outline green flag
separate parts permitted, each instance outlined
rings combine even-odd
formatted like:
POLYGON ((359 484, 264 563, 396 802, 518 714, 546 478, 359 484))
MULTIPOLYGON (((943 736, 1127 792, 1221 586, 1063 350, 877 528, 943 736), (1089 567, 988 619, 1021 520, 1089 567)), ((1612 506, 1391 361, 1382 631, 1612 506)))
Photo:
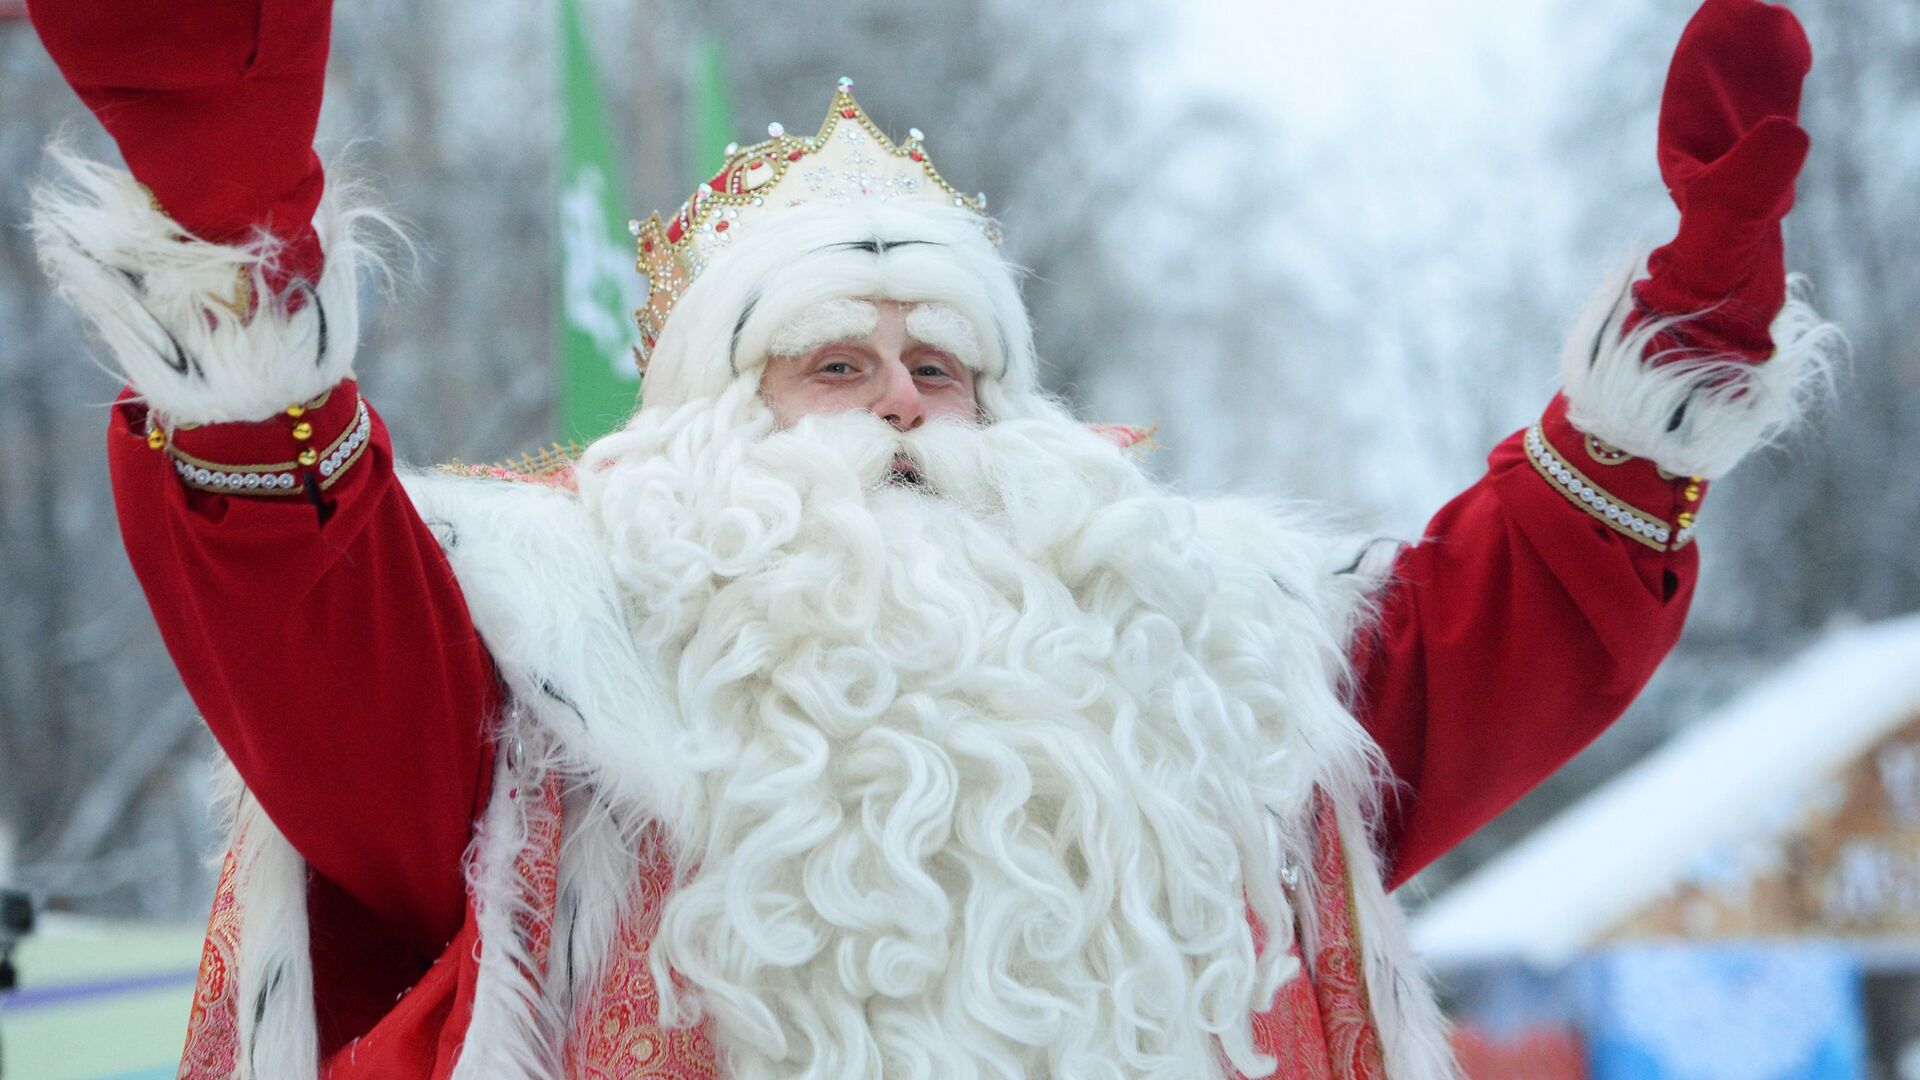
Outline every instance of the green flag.
POLYGON ((692 160, 695 184, 705 183, 724 165, 727 156, 725 148, 736 139, 727 92, 722 47, 718 37, 707 35, 696 47, 692 84, 689 95, 692 160))
POLYGON ((564 109, 563 158, 558 190, 559 322, 561 327, 560 424, 565 439, 587 442, 616 428, 637 404, 639 378, 632 350, 638 335, 631 313, 646 301, 646 279, 636 272, 634 246, 619 208, 623 194, 604 120, 595 71, 576 0, 560 0, 560 60, 564 109))

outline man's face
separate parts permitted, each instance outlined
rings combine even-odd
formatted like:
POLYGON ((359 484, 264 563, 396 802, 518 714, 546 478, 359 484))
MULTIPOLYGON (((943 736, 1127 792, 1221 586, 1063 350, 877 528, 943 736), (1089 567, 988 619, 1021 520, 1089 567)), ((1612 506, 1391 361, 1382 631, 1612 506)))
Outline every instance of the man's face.
POLYGON ((807 415, 866 409, 902 431, 912 431, 930 420, 951 417, 978 419, 974 373, 948 347, 917 339, 907 327, 914 305, 878 299, 849 306, 869 305, 877 317, 822 327, 818 335, 830 339, 808 345, 796 354, 769 358, 761 379, 761 393, 782 428, 807 415))

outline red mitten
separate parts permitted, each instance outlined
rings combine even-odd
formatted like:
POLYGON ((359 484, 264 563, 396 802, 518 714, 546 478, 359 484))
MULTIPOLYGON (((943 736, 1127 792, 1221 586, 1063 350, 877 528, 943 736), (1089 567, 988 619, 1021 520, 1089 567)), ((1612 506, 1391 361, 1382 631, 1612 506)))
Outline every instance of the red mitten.
POLYGON ((311 223, 323 189, 323 171, 312 146, 324 87, 332 0, 32 0, 28 13, 46 48, 74 89, 112 135, 133 175, 148 187, 164 211, 189 232, 214 243, 245 243, 262 227, 284 244, 271 282, 277 287, 293 279, 318 280, 323 257, 311 223))
POLYGON ((1659 161, 1662 175, 1681 214, 1677 236, 1649 257, 1649 277, 1634 286, 1636 306, 1628 328, 1649 317, 1698 315, 1657 338, 1648 353, 1676 349, 1676 356, 1724 354, 1761 362, 1774 352, 1769 326, 1784 304, 1786 290, 1781 221, 1793 204, 1795 179, 1808 150, 1808 137, 1796 122, 1803 80, 1811 65, 1811 49, 1799 22, 1784 6, 1752 0, 1706 0, 1680 37, 1665 86, 1659 123, 1659 161))

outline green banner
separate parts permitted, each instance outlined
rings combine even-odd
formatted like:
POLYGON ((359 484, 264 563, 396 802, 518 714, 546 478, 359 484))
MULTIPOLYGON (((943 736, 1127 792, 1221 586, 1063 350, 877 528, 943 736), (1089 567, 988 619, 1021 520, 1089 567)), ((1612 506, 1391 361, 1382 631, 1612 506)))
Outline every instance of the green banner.
POLYGON ((608 136, 594 66, 576 0, 560 0, 560 60, 564 108, 563 157, 558 187, 559 323, 561 328, 560 421, 563 439, 587 442, 618 427, 637 404, 639 379, 632 349, 638 337, 631 313, 646 301, 646 281, 635 269, 634 245, 619 206, 625 196, 608 136))
POLYGON ((718 37, 707 35, 697 44, 689 97, 693 184, 709 182, 725 163, 727 146, 737 139, 727 93, 722 46, 718 37))

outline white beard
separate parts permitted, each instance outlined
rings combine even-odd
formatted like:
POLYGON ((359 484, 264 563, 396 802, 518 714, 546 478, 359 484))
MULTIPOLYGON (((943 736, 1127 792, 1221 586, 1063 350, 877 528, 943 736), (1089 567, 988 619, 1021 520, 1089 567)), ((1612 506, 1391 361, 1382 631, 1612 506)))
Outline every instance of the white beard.
POLYGON ((698 801, 651 957, 668 1024, 708 1015, 733 1077, 1218 1076, 1222 1054, 1248 1076, 1273 1066, 1253 1050, 1249 1020, 1293 973, 1293 908, 1281 885, 1283 858, 1306 862, 1304 817, 1316 783, 1350 794, 1364 786, 1372 750, 1336 697, 1342 662, 1340 615, 1325 605, 1310 535, 1240 504, 1202 504, 1159 491, 1126 456, 1061 413, 979 427, 938 422, 905 437, 864 412, 812 418, 778 433, 749 385, 714 399, 649 413, 592 448, 577 475, 629 600, 635 634, 678 710, 675 758, 692 763, 698 801), (924 483, 902 485, 892 473, 897 452, 916 463, 924 483), (1256 959, 1246 918, 1250 910, 1270 932, 1256 959))

